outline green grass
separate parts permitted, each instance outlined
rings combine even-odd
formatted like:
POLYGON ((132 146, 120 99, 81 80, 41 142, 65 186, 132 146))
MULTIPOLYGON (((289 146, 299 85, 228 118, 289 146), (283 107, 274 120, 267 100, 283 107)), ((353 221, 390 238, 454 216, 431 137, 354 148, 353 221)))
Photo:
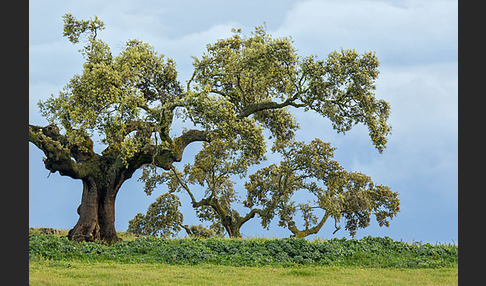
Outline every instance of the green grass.
MULTIPOLYGON (((48 232, 53 232, 52 235, 59 238, 64 237, 68 235, 69 230, 63 229, 44 228, 42 227, 32 227, 30 228, 29 229, 29 235, 34 235, 32 234, 41 235, 45 235, 47 231, 48 232)), ((135 235, 127 232, 116 231, 118 232, 117 233, 118 237, 122 239, 124 241, 132 241, 139 237, 135 235)))
POLYGON ((205 264, 191 265, 174 265, 150 263, 90 262, 82 261, 55 261, 39 260, 30 262, 29 279, 29 285, 458 285, 458 268, 425 269, 411 268, 407 269, 391 268, 373 268, 330 266, 270 267, 272 266, 253 267, 243 266, 239 267, 231 266, 205 264))
POLYGON ((97 243, 77 242, 69 241, 65 236, 68 231, 60 231, 47 235, 33 228, 29 233, 29 277, 30 285, 458 285, 458 246, 450 244, 407 243, 393 240, 387 237, 367 237, 360 239, 335 239, 310 241, 303 239, 271 239, 263 238, 241 239, 168 239, 149 237, 136 237, 120 233, 125 240, 110 246, 97 243))

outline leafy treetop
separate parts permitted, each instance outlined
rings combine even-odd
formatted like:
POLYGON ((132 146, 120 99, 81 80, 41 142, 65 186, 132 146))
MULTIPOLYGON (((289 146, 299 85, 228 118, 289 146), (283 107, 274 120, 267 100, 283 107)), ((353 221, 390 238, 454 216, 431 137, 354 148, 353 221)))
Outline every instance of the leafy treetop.
MULTIPOLYGON (((367 126, 371 140, 380 153, 384 151, 391 128, 387 123, 390 107, 386 101, 375 98, 374 93, 379 63, 373 51, 359 54, 354 50, 341 50, 330 53, 326 59, 320 60, 315 56, 299 57, 290 38, 274 38, 266 32, 265 26, 256 27, 249 37, 235 29, 232 36, 208 45, 207 50, 200 58, 194 58, 194 72, 184 87, 178 80, 175 62, 161 54, 148 44, 136 39, 127 41, 119 55, 113 56, 109 46, 97 36, 105 24, 96 17, 90 20, 78 20, 68 13, 64 17, 64 35, 75 45, 85 36, 81 53, 85 60, 81 73, 73 76, 61 92, 39 103, 41 113, 50 122, 48 127, 29 125, 29 140, 42 150, 47 157, 44 162, 47 170, 83 180, 83 200, 79 209, 80 219, 71 233, 80 239, 96 239, 117 240, 114 228, 114 199, 122 183, 141 167, 148 192, 157 185, 158 177, 150 170, 169 169, 175 179, 179 173, 172 164, 181 161, 185 148, 193 142, 204 141, 203 149, 196 157, 196 164, 184 170, 187 181, 211 183, 204 171, 211 170, 226 174, 245 176, 249 166, 263 162, 267 149, 267 140, 272 139, 271 150, 289 156, 275 170, 261 169, 262 185, 276 181, 273 174, 291 181, 300 172, 311 172, 317 181, 332 184, 335 174, 346 174, 348 184, 339 184, 341 189, 366 191, 388 195, 386 188, 375 186, 364 176, 352 173, 348 174, 331 164, 322 176, 297 155, 313 148, 322 149, 324 158, 329 158, 329 148, 314 142, 311 148, 295 141, 295 134, 300 126, 291 112, 294 108, 310 110, 330 120, 336 132, 346 132, 359 123, 367 126), (170 132, 176 118, 193 123, 193 129, 185 129, 177 136, 171 136, 170 132), (92 137, 96 132, 105 148, 99 155, 94 152, 92 137), (210 155, 227 160, 223 165, 209 160, 210 155), (265 138, 266 130, 272 138, 265 138)), ((343 215, 359 226, 364 226, 361 212, 339 213, 328 207, 330 216, 336 219, 343 215)), ((292 225, 285 215, 292 213, 294 206, 284 201, 279 205, 282 224, 292 225)), ((231 194, 232 186, 228 178, 219 182, 226 186, 210 189, 215 194, 231 194)), ((169 204, 177 205, 175 196, 165 196, 159 203, 159 210, 170 211, 169 204)), ((325 191, 319 193, 313 183, 308 185, 295 185, 316 193, 318 204, 322 203, 325 191)), ((246 204, 265 204, 254 187, 247 190, 258 197, 247 199, 246 204)), ((311 207, 301 206, 301 210, 306 214, 307 228, 315 221, 309 211, 311 207)), ((374 204, 366 199, 357 203, 373 210, 374 204)), ((268 186, 271 191, 277 194, 275 186, 268 186)), ((377 212, 384 217, 395 212, 388 213, 377 212)), ((233 197, 229 196, 226 204, 231 204, 233 197)), ((254 176, 250 184, 260 180, 254 176)), ((259 213, 264 220, 266 215, 259 213)), ((351 231, 356 227, 349 225, 351 231)), ((294 192, 294 186, 288 192, 294 192)))

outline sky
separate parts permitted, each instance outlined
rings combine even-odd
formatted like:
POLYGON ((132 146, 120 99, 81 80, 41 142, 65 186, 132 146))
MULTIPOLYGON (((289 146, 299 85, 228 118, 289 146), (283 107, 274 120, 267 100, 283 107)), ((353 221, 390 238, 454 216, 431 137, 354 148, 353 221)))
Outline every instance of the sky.
MULTIPOLYGON (((354 49, 359 52, 375 51, 380 63, 380 75, 377 81, 376 97, 387 101, 392 105, 389 122, 392 126, 392 133, 388 138, 387 149, 381 154, 373 147, 366 128, 358 125, 345 134, 337 134, 328 120, 310 112, 293 110, 301 127, 296 138, 308 142, 316 136, 336 147, 335 158, 347 171, 359 171, 371 176, 375 183, 386 185, 399 194, 401 212, 390 222, 390 227, 379 227, 373 217, 370 227, 358 231, 356 238, 367 236, 387 236, 397 240, 436 243, 458 243, 458 32, 457 1, 385 0, 298 1, 294 0, 200 1, 195 0, 161 1, 140 0, 136 1, 34 1, 29 1, 29 124, 44 125, 48 122, 40 115, 37 102, 61 91, 72 76, 81 72, 83 59, 78 50, 82 47, 70 43, 62 34, 62 14, 71 13, 78 19, 89 19, 96 15, 105 23, 106 29, 99 33, 99 37, 109 44, 114 55, 118 54, 127 40, 137 38, 152 45, 157 52, 175 60, 181 82, 188 80, 192 72, 192 56, 199 57, 204 53, 206 45, 230 36, 232 28, 241 28, 244 34, 249 35, 255 26, 266 25, 268 33, 275 37, 291 37, 300 56, 315 55, 322 60, 335 49, 354 49)), ((82 182, 61 176, 57 173, 49 174, 42 162, 43 153, 29 142, 29 226, 69 229, 76 224, 78 217, 76 209, 81 202, 82 182)), ((129 220, 139 213, 145 213, 150 203, 166 190, 162 186, 149 197, 142 191, 142 183, 137 181, 141 173, 137 171, 131 179, 125 182, 118 194, 116 202, 115 227, 122 232, 127 229, 129 220)), ((288 237, 291 232, 274 224, 266 231, 255 218, 240 229, 244 237, 288 237)), ((344 228, 333 235, 334 225, 330 223, 310 238, 350 237, 344 228)), ((187 199, 182 196, 185 224, 199 224, 187 199)), ((197 148, 185 152, 180 166, 192 160, 197 148)))

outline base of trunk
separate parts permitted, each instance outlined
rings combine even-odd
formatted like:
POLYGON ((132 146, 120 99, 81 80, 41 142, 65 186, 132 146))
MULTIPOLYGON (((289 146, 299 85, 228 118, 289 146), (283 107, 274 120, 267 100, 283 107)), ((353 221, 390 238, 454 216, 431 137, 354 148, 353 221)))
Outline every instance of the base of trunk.
POLYGON ((74 241, 85 241, 90 242, 99 241, 103 243, 112 244, 122 240, 117 236, 114 223, 115 221, 115 196, 121 184, 109 184, 103 183, 101 179, 94 177, 90 177, 83 180, 83 191, 81 203, 77 210, 79 217, 78 221, 74 227, 69 232, 67 238, 74 241))
POLYGON ((92 224, 78 224, 72 229, 68 232, 67 239, 80 242, 84 241, 88 242, 92 242, 96 241, 111 244, 122 241, 122 239, 117 236, 116 232, 102 233, 99 224, 94 223, 92 224))
POLYGON ((77 224, 74 228, 69 231, 67 236, 69 240, 80 241, 78 242, 85 241, 91 242, 95 241, 99 241, 101 240, 100 229, 99 225, 97 223, 94 223, 90 224, 77 224))

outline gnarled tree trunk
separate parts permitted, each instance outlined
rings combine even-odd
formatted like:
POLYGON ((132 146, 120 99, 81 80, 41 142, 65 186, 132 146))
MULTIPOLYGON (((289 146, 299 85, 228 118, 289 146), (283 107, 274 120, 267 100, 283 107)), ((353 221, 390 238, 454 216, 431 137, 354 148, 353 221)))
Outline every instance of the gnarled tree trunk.
POLYGON ((101 236, 98 215, 98 199, 99 195, 94 182, 89 182, 89 180, 83 180, 83 192, 80 206, 78 207, 77 212, 80 216, 78 221, 74 227, 69 231, 68 236, 69 240, 84 241, 90 241, 101 240, 101 236))
POLYGON ((145 164, 153 163, 157 166, 169 170, 172 163, 181 160, 184 148, 193 141, 208 141, 207 132, 192 130, 188 130, 172 141, 169 137, 167 143, 172 144, 171 148, 160 150, 157 146, 149 145, 144 146, 126 162, 123 162, 121 153, 109 145, 101 155, 94 153, 92 140, 86 135, 82 143, 70 143, 65 136, 61 134, 55 125, 42 126, 29 125, 29 141, 37 146, 45 155, 44 163, 46 168, 53 173, 58 171, 60 175, 82 180, 83 188, 81 203, 77 211, 79 215, 78 223, 68 233, 68 239, 79 241, 102 241, 108 243, 112 243, 122 240, 117 237, 115 226, 115 202, 116 196, 124 181, 130 178, 136 170, 145 164))
POLYGON ((69 231, 68 236, 69 240, 84 241, 92 241, 99 240, 108 243, 113 243, 122 240, 117 236, 114 224, 115 220, 115 203, 116 195, 123 181, 121 181, 113 187, 101 181, 94 178, 83 179, 83 191, 81 203, 77 211, 79 215, 79 219, 75 226, 69 231))

